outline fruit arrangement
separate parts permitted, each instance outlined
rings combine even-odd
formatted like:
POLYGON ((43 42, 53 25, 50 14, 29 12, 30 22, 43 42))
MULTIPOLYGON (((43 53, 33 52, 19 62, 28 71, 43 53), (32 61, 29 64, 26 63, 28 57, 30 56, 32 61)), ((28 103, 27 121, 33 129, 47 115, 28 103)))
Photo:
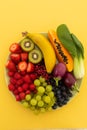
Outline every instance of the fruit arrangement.
POLYGON ((25 32, 24 31, 22 40, 17 43, 14 43, 10 45, 9 50, 10 52, 9 57, 6 64, 6 75, 9 77, 8 82, 8 89, 12 92, 16 99, 16 101, 19 101, 24 107, 29 108, 36 113, 48 111, 56 109, 63 106, 68 103, 72 96, 73 97, 75 93, 79 91, 80 83, 84 75, 84 62, 83 64, 84 56, 84 49, 82 44, 75 35, 71 33, 65 24, 60 24, 62 25, 58 26, 56 31, 52 30, 49 30, 46 37, 44 34, 34 33, 29 33, 25 32))

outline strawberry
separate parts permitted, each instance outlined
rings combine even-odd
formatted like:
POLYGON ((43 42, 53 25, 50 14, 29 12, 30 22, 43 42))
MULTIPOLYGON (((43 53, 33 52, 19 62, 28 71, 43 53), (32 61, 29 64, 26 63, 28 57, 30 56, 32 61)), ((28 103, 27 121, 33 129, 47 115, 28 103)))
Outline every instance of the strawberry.
POLYGON ((25 61, 21 61, 20 63, 19 61, 18 68, 20 71, 25 71, 27 68, 27 63, 25 61))
POLYGON ((13 62, 17 64, 19 62, 20 62, 21 57, 20 54, 12 53, 11 53, 10 57, 13 62))
POLYGON ((21 60, 23 61, 27 61, 28 57, 28 53, 24 52, 22 53, 21 54, 21 60))
POLYGON ((33 63, 29 62, 27 66, 27 72, 34 72, 34 69, 35 67, 33 63))
POLYGON ((14 75, 15 80, 16 79, 20 79, 21 77, 20 73, 16 72, 14 75))
POLYGON ((13 43, 12 45, 11 43, 10 49, 9 47, 10 52, 15 53, 21 53, 22 51, 22 50, 19 44, 17 43, 13 43))
POLYGON ((16 67, 13 61, 12 60, 8 60, 6 66, 7 69, 11 71, 16 71, 16 67))
POLYGON ((29 83, 30 84, 32 82, 30 77, 27 73, 23 78, 23 81, 24 79, 25 83, 29 83))

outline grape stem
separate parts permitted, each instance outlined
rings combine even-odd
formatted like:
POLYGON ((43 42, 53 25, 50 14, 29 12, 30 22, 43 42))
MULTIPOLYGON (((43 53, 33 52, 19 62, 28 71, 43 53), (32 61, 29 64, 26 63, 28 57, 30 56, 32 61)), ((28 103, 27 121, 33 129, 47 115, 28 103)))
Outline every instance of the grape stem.
POLYGON ((62 78, 58 77, 54 77, 54 79, 56 82, 56 86, 58 86, 58 81, 62 78))

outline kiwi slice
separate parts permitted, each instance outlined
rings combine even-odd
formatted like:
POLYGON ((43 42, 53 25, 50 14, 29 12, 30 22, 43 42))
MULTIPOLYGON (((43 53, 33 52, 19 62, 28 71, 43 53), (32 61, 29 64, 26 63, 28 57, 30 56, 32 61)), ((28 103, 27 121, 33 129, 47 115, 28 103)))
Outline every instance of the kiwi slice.
POLYGON ((28 52, 34 49, 34 44, 31 39, 26 38, 21 41, 21 46, 24 51, 28 52))
POLYGON ((42 52, 38 49, 33 49, 33 50, 29 52, 29 61, 35 64, 39 63, 42 59, 42 52))

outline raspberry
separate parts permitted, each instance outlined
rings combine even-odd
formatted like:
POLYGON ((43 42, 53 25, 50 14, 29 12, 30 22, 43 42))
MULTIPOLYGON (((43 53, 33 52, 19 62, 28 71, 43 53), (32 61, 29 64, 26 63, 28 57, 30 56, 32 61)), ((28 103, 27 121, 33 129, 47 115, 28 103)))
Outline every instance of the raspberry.
POLYGON ((29 75, 27 73, 23 78, 23 80, 27 83, 31 83, 31 79, 29 75))
POLYGON ((25 82, 22 86, 23 90, 27 90, 29 87, 30 86, 26 83, 25 82))
POLYGON ((15 80, 16 79, 20 79, 21 77, 21 76, 17 71, 14 75, 15 80))
POLYGON ((15 85, 17 81, 13 78, 11 76, 10 81, 13 85, 15 85))
POLYGON ((30 78, 34 81, 37 77, 38 76, 34 73, 32 73, 31 75, 30 73, 30 78))
POLYGON ((17 89, 13 91, 15 92, 13 92, 14 94, 15 95, 19 94, 18 90, 17 89))
POLYGON ((31 91, 34 91, 36 87, 35 86, 34 84, 30 84, 29 87, 31 91))
POLYGON ((24 93, 26 93, 26 95, 31 93, 30 90, 28 90, 24 93))
POLYGON ((25 93, 23 92, 22 91, 19 95, 21 99, 21 100, 25 99, 25 93))
POLYGON ((12 77, 13 75, 14 77, 14 71, 8 71, 8 76, 12 77))
POLYGON ((18 88, 18 92, 23 92, 23 88, 19 86, 18 88))
POLYGON ((8 60, 6 66, 7 69, 11 71, 16 71, 16 67, 13 61, 12 60, 8 60))
POLYGON ((18 81, 17 79, 17 85, 22 85, 23 83, 23 79, 19 79, 18 81))
POLYGON ((37 93, 37 89, 36 88, 33 92, 35 95, 37 93))
POLYGON ((21 99, 19 95, 14 96, 16 97, 16 101, 21 101, 21 99))
POLYGON ((26 73, 26 71, 20 71, 20 73, 23 77, 26 73))
POLYGON ((14 91, 15 90, 15 86, 14 85, 10 83, 8 86, 8 87, 10 91, 14 91))

